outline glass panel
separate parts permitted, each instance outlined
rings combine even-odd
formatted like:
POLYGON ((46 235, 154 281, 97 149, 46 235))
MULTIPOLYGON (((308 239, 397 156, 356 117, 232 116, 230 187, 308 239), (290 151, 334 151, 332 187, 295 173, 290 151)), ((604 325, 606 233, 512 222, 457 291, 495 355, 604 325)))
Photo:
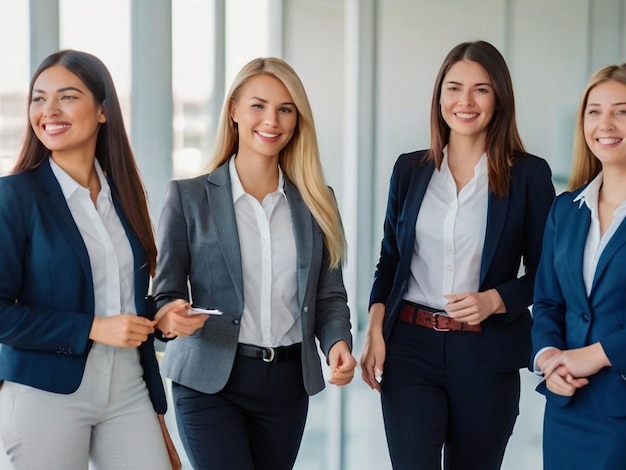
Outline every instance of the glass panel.
POLYGON ((27 116, 27 93, 30 76, 29 65, 29 30, 28 15, 29 11, 28 2, 21 0, 0 0, 0 55, 3 59, 4 66, 0 75, 0 175, 6 174, 12 167, 18 153, 27 116))

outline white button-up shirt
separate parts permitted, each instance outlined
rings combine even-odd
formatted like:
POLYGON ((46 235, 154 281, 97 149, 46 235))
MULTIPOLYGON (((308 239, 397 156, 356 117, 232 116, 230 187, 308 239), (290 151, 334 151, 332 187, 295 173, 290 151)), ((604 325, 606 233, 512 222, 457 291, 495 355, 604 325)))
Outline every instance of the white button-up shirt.
POLYGON ((262 203, 245 192, 238 176, 234 162, 236 158, 230 158, 229 168, 241 254, 244 290, 244 308, 238 342, 267 347, 285 346, 302 341, 301 322, 297 294, 297 255, 290 210, 284 191, 284 175, 279 167, 279 183, 276 191, 266 195, 262 203))
POLYGON ((488 173, 487 158, 484 154, 475 167, 473 178, 457 193, 456 185, 447 163, 447 146, 440 169, 434 171, 423 199, 416 223, 416 235, 411 265, 411 273, 408 290, 404 298, 409 301, 443 310, 448 301, 442 295, 465 292, 476 292, 479 287, 481 263, 487 223, 488 193, 488 173))
POLYGON ((133 254, 126 233, 113 204, 110 188, 103 172, 97 160, 95 160, 95 166, 101 187, 95 206, 91 199, 89 189, 80 185, 50 158, 51 168, 61 187, 71 213, 85 244, 89 257, 94 287, 95 315, 100 317, 116 315, 120 313, 136 313, 134 279, 133 254))

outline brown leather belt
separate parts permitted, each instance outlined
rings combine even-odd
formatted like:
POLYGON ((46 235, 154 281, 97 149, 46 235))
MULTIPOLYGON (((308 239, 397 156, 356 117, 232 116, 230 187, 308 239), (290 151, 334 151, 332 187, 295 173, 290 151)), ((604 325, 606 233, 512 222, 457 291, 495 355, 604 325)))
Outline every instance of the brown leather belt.
POLYGON ((453 319, 445 315, 445 312, 430 312, 425 310, 418 305, 404 301, 401 306, 399 314, 399 319, 405 322, 424 327, 433 329, 437 331, 460 331, 481 333, 482 329, 480 324, 476 325, 469 325, 453 319))

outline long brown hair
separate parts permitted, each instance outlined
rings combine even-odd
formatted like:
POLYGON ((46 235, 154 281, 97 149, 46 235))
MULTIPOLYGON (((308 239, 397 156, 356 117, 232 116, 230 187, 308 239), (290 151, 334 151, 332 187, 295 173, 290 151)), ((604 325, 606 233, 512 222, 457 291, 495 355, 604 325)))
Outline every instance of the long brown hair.
POLYGON ((579 106, 577 115, 573 149, 572 166, 570 177, 567 187, 568 190, 574 190, 588 183, 594 179, 602 169, 601 163, 595 156, 589 148, 586 141, 584 133, 584 121, 585 111, 589 94, 591 90, 600 84, 610 81, 614 81, 626 85, 626 63, 619 65, 611 65, 601 68, 592 75, 585 88, 579 106))
POLYGON ((484 41, 463 42, 453 48, 445 58, 436 79, 432 96, 430 125, 431 145, 425 156, 425 160, 433 160, 439 169, 443 158, 443 149, 449 142, 450 130, 441 113, 440 104, 442 84, 449 70, 456 63, 464 59, 475 62, 482 66, 490 77, 496 98, 494 114, 488 126, 486 138, 486 149, 489 171, 489 185, 492 192, 500 197, 508 195, 511 181, 511 165, 515 158, 526 152, 517 128, 513 87, 508 67, 502 55, 493 45, 484 41))
POLYGON ((326 247, 330 256, 330 269, 337 268, 345 258, 346 244, 342 222, 334 195, 325 182, 321 165, 312 111, 302 82, 290 65, 278 58, 255 58, 246 64, 236 76, 226 97, 220 117, 215 150, 207 171, 212 171, 238 152, 239 132, 230 115, 230 104, 238 100, 242 88, 250 78, 264 74, 269 75, 279 80, 285 87, 291 96, 297 109, 298 114, 296 128, 290 142, 280 151, 279 162, 286 176, 298 189, 305 203, 323 232, 326 247))
MULTIPOLYGON (((101 60, 94 56, 85 52, 73 50, 64 50, 52 54, 43 60, 35 72, 30 82, 28 102, 30 107, 34 83, 43 71, 55 65, 61 65, 79 78, 92 93, 96 102, 104 108, 108 120, 100 127, 96 145, 96 157, 111 183, 125 217, 144 248, 150 273, 154 274, 156 266, 156 246, 148 208, 146 191, 140 176, 124 125, 122 112, 112 78, 108 70, 101 60)), ((17 173, 36 168, 49 156, 50 152, 37 137, 31 125, 27 123, 23 144, 12 172, 17 173)))

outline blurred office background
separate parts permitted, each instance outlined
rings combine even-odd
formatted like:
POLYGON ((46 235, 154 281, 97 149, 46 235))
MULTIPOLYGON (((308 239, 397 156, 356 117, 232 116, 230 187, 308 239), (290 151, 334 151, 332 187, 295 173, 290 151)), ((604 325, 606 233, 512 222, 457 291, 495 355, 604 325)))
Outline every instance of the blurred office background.
MULTIPOLYGON (((356 357, 360 352, 366 323, 369 288, 379 246, 391 168, 399 153, 429 146, 429 108, 434 78, 446 53, 459 42, 477 39, 489 40, 503 53, 511 69, 516 95, 518 124, 528 150, 547 159, 553 170, 555 183, 559 192, 568 175, 575 114, 582 89, 591 73, 601 66, 626 60, 626 0, 29 0, 0 0, 0 175, 11 171, 28 113, 26 99, 31 72, 46 55, 60 48, 82 49, 98 56, 109 66, 121 98, 132 143, 149 192, 152 212, 156 226, 165 182, 199 173, 209 158, 224 94, 238 68, 256 56, 279 56, 291 63, 303 81, 313 108, 325 174, 337 195, 350 244, 345 276, 353 318, 356 357)), ((344 389, 329 388, 313 398, 296 470, 390 470, 378 397, 361 382, 359 370, 353 383, 344 389)), ((520 416, 508 447, 503 470, 541 469, 542 398, 533 390, 538 378, 523 369, 520 416)), ((176 434, 172 408, 167 417, 172 432, 176 434)), ((11 468, 0 451, 0 470, 11 468)))

